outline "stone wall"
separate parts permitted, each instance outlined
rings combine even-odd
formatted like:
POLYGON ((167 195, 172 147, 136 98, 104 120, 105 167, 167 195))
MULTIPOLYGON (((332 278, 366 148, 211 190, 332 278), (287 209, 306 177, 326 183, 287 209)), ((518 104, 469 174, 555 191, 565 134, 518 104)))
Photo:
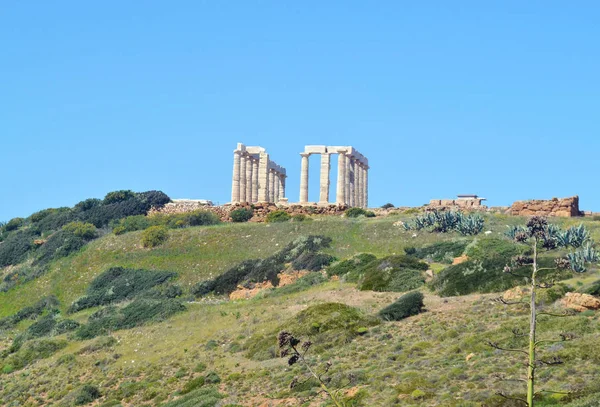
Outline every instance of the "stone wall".
POLYGON ((449 209, 464 210, 486 210, 488 207, 482 204, 484 200, 483 198, 474 198, 470 199, 436 199, 430 200, 429 205, 427 205, 427 208, 434 209, 441 209, 445 210, 449 209))
POLYGON ((349 207, 345 205, 335 205, 337 204, 312 206, 308 205, 295 205, 279 206, 273 203, 254 203, 256 204, 242 203, 231 204, 220 206, 213 206, 201 205, 193 201, 188 201, 184 202, 172 202, 159 209, 151 209, 147 215, 152 216, 160 213, 165 214, 173 214, 191 212, 199 209, 209 211, 215 213, 223 221, 227 222, 231 221, 230 213, 234 210, 242 208, 253 208, 254 215, 250 222, 264 222, 267 215, 271 212, 279 210, 284 210, 292 216, 300 214, 309 215, 342 215, 349 207))
POLYGON ((579 209, 579 200, 578 196, 567 198, 553 198, 550 200, 532 200, 515 202, 511 207, 509 213, 516 216, 538 216, 561 217, 570 217, 583 216, 583 213, 579 209))

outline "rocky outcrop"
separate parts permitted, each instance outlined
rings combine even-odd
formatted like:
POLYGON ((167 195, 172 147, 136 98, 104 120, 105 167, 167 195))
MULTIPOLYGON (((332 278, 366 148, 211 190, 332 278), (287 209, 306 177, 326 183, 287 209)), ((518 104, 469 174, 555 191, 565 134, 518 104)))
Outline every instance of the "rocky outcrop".
POLYGON ((538 200, 520 201, 513 203, 509 211, 510 215, 521 216, 539 216, 562 217, 570 217, 583 216, 579 209, 579 200, 578 196, 568 198, 553 198, 550 200, 538 200))
POLYGON ((562 305, 568 308, 581 312, 588 310, 595 310, 600 309, 600 299, 588 294, 585 294, 569 292, 565 296, 561 301, 562 305))

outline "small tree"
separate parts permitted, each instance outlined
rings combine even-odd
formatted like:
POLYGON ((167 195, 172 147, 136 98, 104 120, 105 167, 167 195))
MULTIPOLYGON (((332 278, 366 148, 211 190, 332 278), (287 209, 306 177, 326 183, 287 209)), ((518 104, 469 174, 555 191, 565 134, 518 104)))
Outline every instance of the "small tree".
MULTIPOLYGON (((527 387, 527 399, 521 401, 526 402, 529 407, 534 406, 536 367, 540 364, 552 365, 562 363, 557 358, 547 361, 536 359, 536 351, 540 344, 549 342, 548 340, 536 340, 537 317, 539 314, 536 308, 536 290, 550 288, 553 284, 547 281, 542 281, 542 272, 553 271, 559 269, 570 269, 575 272, 581 273, 586 271, 585 263, 596 262, 600 259, 598 253, 593 247, 594 243, 591 239, 589 233, 582 225, 563 231, 555 225, 549 224, 545 218, 536 216, 530 218, 525 227, 517 226, 510 229, 507 235, 517 242, 530 245, 532 250, 532 257, 520 255, 512 259, 512 266, 507 265, 503 271, 519 276, 528 278, 530 292, 528 304, 530 309, 529 326, 529 340, 527 349, 505 349, 492 342, 488 342, 493 348, 509 351, 520 352, 528 356, 527 387), (539 254, 541 250, 552 250, 560 248, 577 249, 568 254, 566 258, 556 258, 555 267, 539 268, 539 254), (531 275, 519 275, 524 266, 531 266, 531 275)), ((571 338, 567 335, 563 335, 560 340, 550 342, 562 342, 571 338)), ((544 313, 545 315, 560 316, 570 315, 569 313, 559 314, 544 313)), ((518 330, 514 330, 515 335, 521 335, 518 330)), ((503 300, 501 301, 506 304, 511 304, 503 300)), ((500 396, 507 397, 500 392, 500 396)))

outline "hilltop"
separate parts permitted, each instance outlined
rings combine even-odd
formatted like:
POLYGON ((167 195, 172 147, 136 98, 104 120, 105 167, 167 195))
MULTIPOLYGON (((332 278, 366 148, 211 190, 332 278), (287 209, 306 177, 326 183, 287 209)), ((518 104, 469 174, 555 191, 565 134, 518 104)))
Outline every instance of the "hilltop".
MULTIPOLYGON (((331 360, 327 380, 352 406, 422 405, 465 406, 519 405, 495 394, 499 391, 516 396, 523 395, 524 386, 513 380, 522 377, 522 355, 499 352, 485 342, 491 338, 519 345, 510 332, 527 325, 527 310, 493 301, 507 289, 524 283, 501 274, 506 259, 523 250, 505 237, 507 226, 522 224, 525 218, 495 214, 483 215, 485 233, 470 235, 407 230, 402 226, 416 215, 409 210, 380 217, 304 216, 282 222, 260 223, 223 223, 203 211, 147 218, 144 197, 160 198, 156 206, 167 202, 160 193, 122 194, 70 208, 49 211, 3 225, 0 258, 4 260, 2 246, 14 240, 27 246, 2 264, 3 283, 0 294, 1 401, 8 406, 68 405, 135 406, 269 406, 328 405, 313 380, 290 388, 290 384, 304 369, 277 357, 276 334, 283 328, 311 338, 315 345, 308 359, 317 366, 331 360), (406 292, 416 289, 424 293, 425 312, 391 323, 376 315, 406 292), (230 300, 228 294, 239 286, 255 288, 267 279, 277 286, 282 275, 304 276, 283 287, 266 288, 250 299, 230 300), (144 236, 152 227, 166 231, 166 240, 144 245, 144 236), (131 208, 117 213, 116 208, 131 208)), ((600 390, 594 379, 600 373, 597 340, 600 335, 597 311, 586 311, 571 317, 541 321, 542 335, 573 334, 574 340, 547 348, 565 363, 539 372, 539 384, 546 388, 575 394, 546 393, 538 405, 592 406, 600 390)), ((554 277, 562 282, 541 300, 549 307, 568 291, 592 291, 600 274, 592 268, 583 274, 559 273, 554 277)), ((600 221, 573 218, 552 220, 564 228, 583 223, 597 241, 600 237, 600 221)))

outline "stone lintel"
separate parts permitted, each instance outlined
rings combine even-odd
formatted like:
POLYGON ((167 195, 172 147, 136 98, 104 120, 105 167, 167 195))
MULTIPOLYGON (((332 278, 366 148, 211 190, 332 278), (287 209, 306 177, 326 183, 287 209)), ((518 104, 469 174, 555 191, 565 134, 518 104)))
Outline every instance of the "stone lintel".
POLYGON ((322 154, 327 153, 327 147, 323 145, 306 145, 305 148, 304 152, 306 153, 313 154, 322 154))

